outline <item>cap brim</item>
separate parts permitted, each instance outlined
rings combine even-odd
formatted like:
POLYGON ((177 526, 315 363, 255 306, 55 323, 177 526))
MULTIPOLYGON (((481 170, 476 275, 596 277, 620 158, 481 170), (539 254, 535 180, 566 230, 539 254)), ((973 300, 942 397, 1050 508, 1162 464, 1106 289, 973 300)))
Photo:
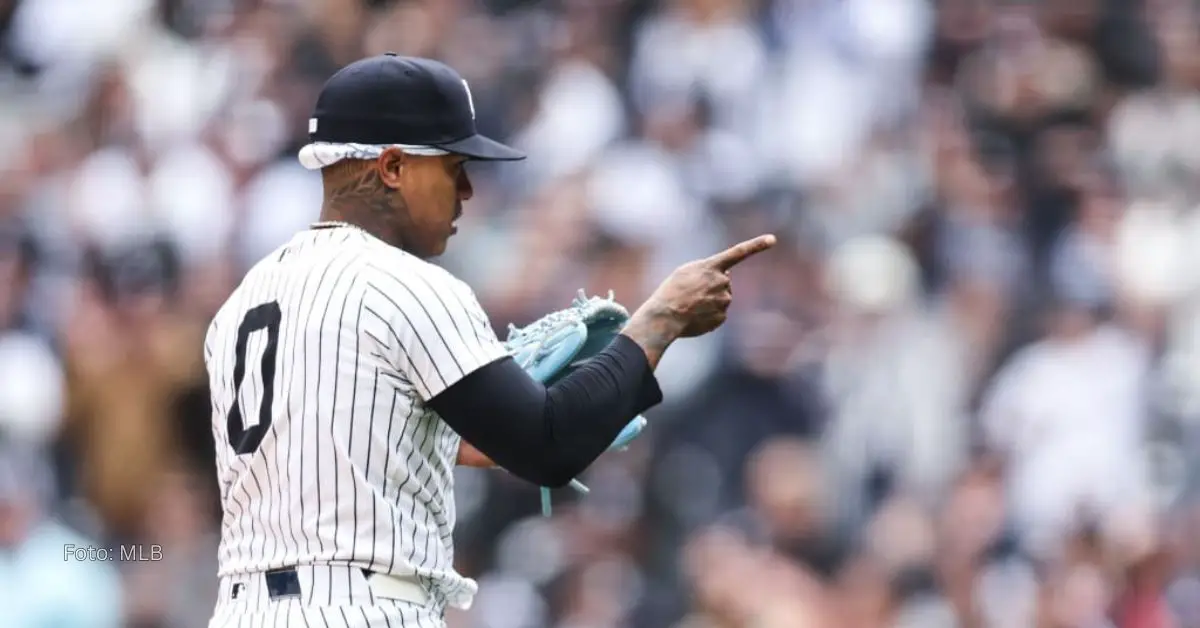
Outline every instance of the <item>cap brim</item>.
POLYGON ((490 138, 477 134, 465 139, 450 143, 437 145, 437 147, 451 152, 469 157, 474 160, 485 161, 513 161, 522 160, 527 157, 524 153, 490 138))

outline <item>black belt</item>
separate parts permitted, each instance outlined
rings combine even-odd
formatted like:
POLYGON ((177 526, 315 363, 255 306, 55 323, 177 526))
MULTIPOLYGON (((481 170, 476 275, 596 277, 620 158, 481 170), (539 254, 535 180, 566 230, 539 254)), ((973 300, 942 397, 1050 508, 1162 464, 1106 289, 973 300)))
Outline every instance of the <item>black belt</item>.
MULTIPOLYGON (((270 600, 291 597, 298 597, 302 594, 297 572, 295 567, 286 567, 265 572, 264 576, 270 600)), ((364 568, 361 570, 365 578, 369 579, 373 572, 364 568)), ((239 591, 236 585, 232 596, 236 598, 239 591)))
POLYGON ((287 597, 300 597, 301 591, 297 570, 293 567, 270 570, 264 574, 268 593, 271 600, 287 597))

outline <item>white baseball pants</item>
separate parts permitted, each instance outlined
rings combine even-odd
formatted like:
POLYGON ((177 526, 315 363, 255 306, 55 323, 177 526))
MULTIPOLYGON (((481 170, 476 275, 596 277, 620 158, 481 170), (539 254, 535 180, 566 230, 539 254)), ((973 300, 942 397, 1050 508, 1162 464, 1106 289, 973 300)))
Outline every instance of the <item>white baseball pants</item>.
POLYGON ((224 577, 220 580, 218 600, 208 628, 267 628, 300 626, 310 628, 446 628, 443 607, 430 600, 428 595, 410 595, 394 581, 385 581, 374 575, 370 581, 361 569, 347 566, 315 565, 273 572, 224 577))

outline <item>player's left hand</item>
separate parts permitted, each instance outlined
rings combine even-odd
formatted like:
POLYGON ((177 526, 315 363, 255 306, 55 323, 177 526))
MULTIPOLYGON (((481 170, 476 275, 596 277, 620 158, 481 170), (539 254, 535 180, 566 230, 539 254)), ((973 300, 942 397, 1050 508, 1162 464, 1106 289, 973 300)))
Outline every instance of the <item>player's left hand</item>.
POLYGON ((466 441, 460 441, 456 464, 458 465, 479 468, 493 468, 497 466, 491 459, 466 441))
MULTIPOLYGON (((611 290, 607 298, 589 297, 581 289, 569 308, 547 314, 522 329, 510 325, 508 337, 504 344, 513 357, 531 377, 548 386, 555 380, 562 378, 609 345, 630 319, 628 309, 616 302, 611 290)), ((608 451, 623 451, 644 429, 647 422, 643 416, 637 416, 632 419, 609 447, 608 451)), ((551 515, 551 494, 549 488, 541 487, 542 512, 546 517, 551 515)), ((572 480, 569 487, 582 495, 590 491, 580 480, 572 480)))

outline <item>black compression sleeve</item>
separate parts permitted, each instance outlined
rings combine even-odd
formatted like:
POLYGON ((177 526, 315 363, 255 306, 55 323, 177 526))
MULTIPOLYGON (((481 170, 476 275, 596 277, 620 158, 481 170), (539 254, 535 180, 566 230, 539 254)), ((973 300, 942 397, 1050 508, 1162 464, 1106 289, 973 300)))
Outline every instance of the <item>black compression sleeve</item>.
POLYGON ((547 388, 529 376, 512 358, 504 358, 477 369, 427 402, 460 436, 509 472, 535 484, 551 487, 563 487, 598 458, 633 417, 662 401, 662 395, 643 350, 629 338, 620 334, 612 343, 577 370, 547 388))

